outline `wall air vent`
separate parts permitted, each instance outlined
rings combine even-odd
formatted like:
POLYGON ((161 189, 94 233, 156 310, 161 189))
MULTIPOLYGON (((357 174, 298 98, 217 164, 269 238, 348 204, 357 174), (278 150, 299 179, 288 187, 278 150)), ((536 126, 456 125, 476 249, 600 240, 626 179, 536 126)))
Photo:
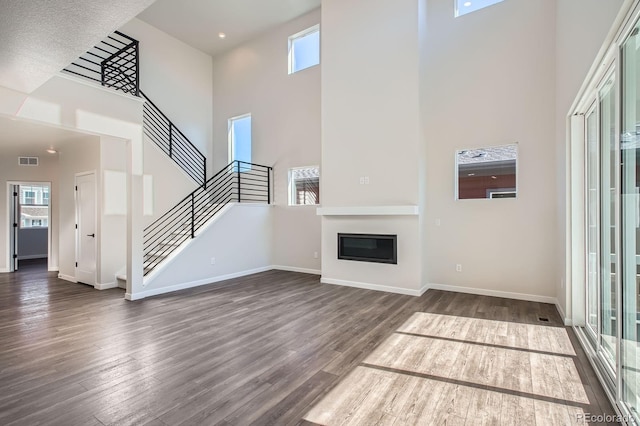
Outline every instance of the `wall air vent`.
POLYGON ((19 165, 22 166, 38 166, 39 161, 38 157, 19 157, 19 165))

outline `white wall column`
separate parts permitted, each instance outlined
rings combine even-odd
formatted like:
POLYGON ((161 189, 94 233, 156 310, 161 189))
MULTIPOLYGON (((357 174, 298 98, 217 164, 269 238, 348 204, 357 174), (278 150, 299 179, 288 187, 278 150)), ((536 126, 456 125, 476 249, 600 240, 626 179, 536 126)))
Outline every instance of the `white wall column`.
POLYGON ((144 228, 143 217, 143 136, 141 131, 139 138, 130 139, 128 143, 128 204, 127 227, 127 271, 126 298, 134 301, 136 292, 142 291, 143 285, 143 232, 144 228))
MULTIPOLYGON (((323 207, 376 206, 417 206, 420 202, 420 160, 424 154, 421 120, 420 49, 421 19, 424 15, 425 0, 400 0, 392 2, 384 0, 325 0, 322 5, 321 34, 322 56, 321 94, 322 104, 322 168, 325 172, 321 181, 323 207)), ((418 294, 422 287, 422 242, 419 215, 401 217, 390 215, 368 217, 338 215, 322 217, 322 281, 413 294, 418 294), (398 234, 398 265, 366 264, 336 259, 337 232, 398 234)))

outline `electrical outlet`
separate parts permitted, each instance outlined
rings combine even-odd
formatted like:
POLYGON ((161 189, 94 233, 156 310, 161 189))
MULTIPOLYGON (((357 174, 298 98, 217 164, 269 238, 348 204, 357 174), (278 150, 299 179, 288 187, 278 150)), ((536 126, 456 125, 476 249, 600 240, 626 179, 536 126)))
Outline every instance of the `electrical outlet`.
POLYGON ((435 221, 435 225, 437 226, 441 226, 441 221, 440 219, 436 219, 435 221))
POLYGON ((317 259, 318 259, 319 255, 318 256, 318 252, 314 252, 314 258, 317 259))
POLYGON ((366 176, 364 178, 364 182, 367 186, 370 183, 369 178, 370 177, 366 176))
POLYGON ((210 264, 213 265, 217 264, 216 263, 216 258, 214 257, 213 256, 210 260, 210 264))
POLYGON ((364 177, 360 177, 359 180, 360 184, 363 185, 365 184, 365 179, 364 177))
POLYGON ((462 265, 460 264, 456 264, 456 272, 462 272, 462 265))

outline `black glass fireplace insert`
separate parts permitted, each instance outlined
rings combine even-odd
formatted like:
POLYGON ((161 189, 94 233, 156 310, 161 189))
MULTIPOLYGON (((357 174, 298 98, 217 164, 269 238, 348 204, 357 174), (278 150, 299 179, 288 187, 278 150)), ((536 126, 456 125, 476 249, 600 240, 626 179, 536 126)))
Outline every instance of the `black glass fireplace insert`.
POLYGON ((369 234, 356 234, 338 233, 338 259, 369 262, 382 263, 397 264, 397 235, 369 234))

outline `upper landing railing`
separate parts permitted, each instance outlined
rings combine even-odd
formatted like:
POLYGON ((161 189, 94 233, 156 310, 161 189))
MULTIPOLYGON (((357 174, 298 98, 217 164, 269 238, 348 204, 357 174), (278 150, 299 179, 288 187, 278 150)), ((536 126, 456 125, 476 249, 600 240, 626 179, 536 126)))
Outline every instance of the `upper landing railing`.
POLYGON ((143 119, 144 133, 190 177, 201 186, 205 186, 207 181, 206 158, 200 151, 148 97, 140 90, 139 42, 123 33, 116 31, 92 48, 62 71, 97 82, 103 86, 124 92, 134 96, 141 96, 145 101, 143 119))

